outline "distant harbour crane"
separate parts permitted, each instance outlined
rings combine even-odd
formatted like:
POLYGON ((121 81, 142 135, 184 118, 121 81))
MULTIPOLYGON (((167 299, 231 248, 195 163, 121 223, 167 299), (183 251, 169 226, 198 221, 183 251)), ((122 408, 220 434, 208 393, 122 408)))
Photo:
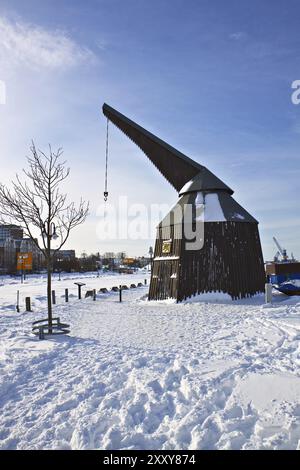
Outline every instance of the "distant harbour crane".
POLYGON ((287 250, 281 247, 281 246, 275 237, 273 237, 273 240, 276 245, 278 249, 278 251, 275 256, 274 259, 274 261, 278 261, 280 255, 282 256, 282 260, 285 261, 287 261, 288 257, 287 254, 287 250))
POLYGON ((287 250, 284 248, 282 248, 278 241, 274 236, 273 239, 273 240, 276 245, 278 249, 278 250, 274 257, 274 262, 279 262, 279 258, 281 255, 282 259, 281 261, 284 262, 290 261, 291 262, 295 261, 295 259, 292 252, 290 260, 287 253, 287 250))

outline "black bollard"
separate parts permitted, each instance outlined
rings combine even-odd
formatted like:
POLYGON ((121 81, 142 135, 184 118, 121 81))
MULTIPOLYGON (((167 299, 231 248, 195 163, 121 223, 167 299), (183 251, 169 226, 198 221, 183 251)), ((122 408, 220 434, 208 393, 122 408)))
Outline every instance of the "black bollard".
POLYGON ((119 302, 122 302, 122 287, 120 284, 119 289, 119 302))
POLYGON ((66 287, 65 292, 65 302, 68 302, 69 301, 68 290, 66 287))
POLYGON ((56 304, 56 299, 55 290, 52 290, 52 303, 55 304, 56 304))
POLYGON ((17 302, 16 309, 18 313, 20 312, 19 303, 19 289, 17 292, 17 302))
POLYGON ((147 285, 147 279, 144 279, 144 284, 147 285))
POLYGON ((31 312, 32 311, 31 308, 31 299, 30 297, 26 297, 25 300, 26 310, 27 312, 31 312))
POLYGON ((93 301, 96 301, 96 289, 93 289, 93 301))
MULTIPOLYGON (((39 340, 44 340, 45 338, 44 333, 43 326, 40 326, 39 329, 39 340)), ((50 330, 49 331, 50 333, 50 330)))

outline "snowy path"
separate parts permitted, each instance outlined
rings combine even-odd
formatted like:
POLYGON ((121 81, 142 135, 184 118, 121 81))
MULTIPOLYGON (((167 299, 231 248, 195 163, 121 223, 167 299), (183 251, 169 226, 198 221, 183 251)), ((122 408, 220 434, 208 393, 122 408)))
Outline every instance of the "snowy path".
POLYGON ((237 302, 201 302, 178 305, 170 303, 157 303, 140 300, 146 288, 124 292, 124 302, 120 305, 117 294, 99 297, 96 303, 89 299, 56 306, 56 313, 71 324, 71 336, 39 342, 28 334, 30 323, 38 314, 17 314, 8 311, 0 317, 1 337, 0 362, 1 372, 0 395, 0 448, 7 449, 20 448, 127 449, 209 449, 272 448, 283 449, 300 447, 300 301, 296 298, 264 308, 261 296, 251 301, 237 302))

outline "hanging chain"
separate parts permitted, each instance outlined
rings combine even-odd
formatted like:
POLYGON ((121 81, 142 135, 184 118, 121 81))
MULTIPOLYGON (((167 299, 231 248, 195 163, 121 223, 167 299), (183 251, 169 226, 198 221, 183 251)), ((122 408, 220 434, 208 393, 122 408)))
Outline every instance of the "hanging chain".
POLYGON ((104 201, 106 202, 108 197, 107 184, 107 180, 108 162, 108 125, 109 121, 107 117, 107 121, 106 138, 106 155, 105 172, 105 182, 104 197, 104 201))

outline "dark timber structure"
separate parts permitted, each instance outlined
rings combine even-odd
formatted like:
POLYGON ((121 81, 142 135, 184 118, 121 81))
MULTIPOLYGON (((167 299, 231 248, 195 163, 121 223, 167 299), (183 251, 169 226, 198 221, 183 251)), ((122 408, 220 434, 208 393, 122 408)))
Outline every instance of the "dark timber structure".
POLYGON ((201 293, 212 292, 223 292, 228 294, 234 299, 248 297, 264 290, 265 273, 257 221, 232 198, 233 190, 203 166, 189 158, 106 104, 103 104, 103 114, 131 139, 147 156, 179 194, 180 198, 177 204, 158 226, 149 294, 149 300, 156 300, 174 298, 179 301, 201 293), (203 247, 195 249, 187 249, 187 243, 191 240, 185 236, 184 223, 184 216, 187 207, 191 207, 192 216, 187 223, 194 232, 202 227, 196 221, 201 219, 204 225, 203 247), (178 207, 182 209, 182 218, 176 216, 178 207))

